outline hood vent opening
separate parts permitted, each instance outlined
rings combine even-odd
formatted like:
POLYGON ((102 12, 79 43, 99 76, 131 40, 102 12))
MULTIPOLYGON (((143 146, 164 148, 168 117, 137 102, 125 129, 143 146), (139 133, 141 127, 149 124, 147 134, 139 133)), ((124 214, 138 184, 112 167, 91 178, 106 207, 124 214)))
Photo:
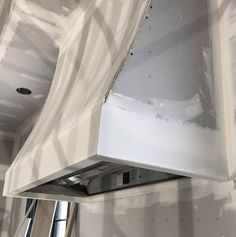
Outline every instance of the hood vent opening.
POLYGON ((24 95, 28 95, 32 94, 32 91, 30 89, 24 88, 17 88, 16 90, 19 94, 24 95))
POLYGON ((37 187, 27 191, 33 193, 42 193, 56 195, 60 194, 61 195, 77 197, 86 197, 98 194, 129 188, 160 182, 166 181, 174 179, 183 178, 183 176, 156 171, 130 166, 107 162, 101 162, 91 166, 73 173, 37 187))

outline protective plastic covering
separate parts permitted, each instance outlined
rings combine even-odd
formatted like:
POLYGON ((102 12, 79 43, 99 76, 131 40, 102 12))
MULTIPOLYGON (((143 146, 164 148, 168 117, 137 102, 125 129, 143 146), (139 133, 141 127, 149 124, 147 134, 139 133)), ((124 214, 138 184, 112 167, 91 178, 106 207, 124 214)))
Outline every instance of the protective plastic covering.
MULTIPOLYGON (((117 74, 127 55, 143 18, 149 2, 145 0, 118 0, 114 1, 98 0, 89 1, 85 0, 73 1, 73 6, 69 10, 67 1, 61 1, 60 5, 54 1, 48 4, 44 1, 31 1, 20 1, 16 2, 15 11, 22 5, 26 7, 26 2, 31 4, 27 9, 32 11, 29 15, 39 15, 36 22, 52 18, 59 27, 55 27, 52 36, 60 47, 60 51, 56 70, 50 92, 46 103, 39 119, 31 135, 8 172, 6 181, 5 192, 9 194, 14 190, 14 194, 20 189, 37 185, 38 180, 72 165, 83 159, 96 154, 96 139, 98 135, 99 111, 106 95, 109 91, 117 74), (64 14, 60 16, 62 9, 64 14), (95 128, 89 128, 92 124, 95 128), (95 123, 92 122, 95 117, 95 123)), ((50 28, 44 27, 46 32, 50 32, 50 28)))

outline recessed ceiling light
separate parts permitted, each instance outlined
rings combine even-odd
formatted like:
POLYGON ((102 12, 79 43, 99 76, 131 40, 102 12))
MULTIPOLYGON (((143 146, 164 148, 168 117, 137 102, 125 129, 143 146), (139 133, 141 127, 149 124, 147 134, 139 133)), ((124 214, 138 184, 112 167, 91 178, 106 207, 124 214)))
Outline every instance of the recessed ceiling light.
POLYGON ((16 91, 20 94, 24 95, 28 95, 32 94, 32 91, 26 88, 17 88, 16 91))

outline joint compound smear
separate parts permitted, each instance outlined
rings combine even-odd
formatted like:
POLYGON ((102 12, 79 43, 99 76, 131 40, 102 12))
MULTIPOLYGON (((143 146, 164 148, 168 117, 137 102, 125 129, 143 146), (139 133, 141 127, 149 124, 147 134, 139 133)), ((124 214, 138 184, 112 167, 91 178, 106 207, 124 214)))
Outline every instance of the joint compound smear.
POLYGON ((200 115, 203 111, 199 95, 197 94, 194 96, 189 100, 184 101, 168 100, 163 100, 158 98, 154 98, 150 99, 149 104, 152 105, 154 110, 156 110, 156 117, 157 117, 168 120, 174 120, 182 122, 188 121, 193 119, 200 115))
POLYGON ((9 107, 18 109, 23 110, 24 108, 25 107, 21 104, 17 104, 10 101, 5 100, 1 99, 0 100, 0 105, 3 105, 9 107))
MULTIPOLYGON (((165 100, 158 98, 151 98, 147 103, 125 96, 116 93, 112 93, 112 98, 119 98, 119 101, 125 101, 124 104, 117 104, 117 107, 120 107, 122 109, 130 111, 130 110, 135 111, 144 112, 151 115, 151 116, 169 121, 184 122, 192 120, 198 116, 203 113, 203 110, 199 94, 197 94, 190 99, 181 101, 182 100, 165 100), (123 108, 124 105, 126 103, 127 107, 123 108)), ((112 99, 113 104, 116 100, 112 99)), ((109 97, 109 101, 111 101, 111 97, 109 97)))

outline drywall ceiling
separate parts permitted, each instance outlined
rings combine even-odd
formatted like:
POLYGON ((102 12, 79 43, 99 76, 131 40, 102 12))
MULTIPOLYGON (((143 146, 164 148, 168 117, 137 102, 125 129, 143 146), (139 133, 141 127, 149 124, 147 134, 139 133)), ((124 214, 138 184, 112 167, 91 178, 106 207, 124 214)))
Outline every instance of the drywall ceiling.
POLYGON ((5 24, 7 18, 9 14, 11 8, 12 0, 1 0, 0 3, 0 32, 1 32, 5 24))
MULTIPOLYGON (((49 24, 50 27, 51 22, 46 22, 35 15, 32 16, 26 9, 24 4, 19 4, 14 6, 14 9, 8 18, 8 14, 1 14, 1 26, 6 25, 2 27, 0 49, 0 130, 10 132, 15 132, 21 123, 38 111, 43 105, 48 94, 55 70, 58 52, 58 48, 55 44, 53 39, 42 28, 49 24), (33 92, 29 95, 24 95, 17 93, 16 88, 26 88, 33 92), (39 26, 41 23, 41 29, 39 26)), ((10 9, 8 0, 1 1, 0 8, 5 12, 6 5, 10 9)), ((25 1, 18 1, 17 3, 25 3, 25 1)))

